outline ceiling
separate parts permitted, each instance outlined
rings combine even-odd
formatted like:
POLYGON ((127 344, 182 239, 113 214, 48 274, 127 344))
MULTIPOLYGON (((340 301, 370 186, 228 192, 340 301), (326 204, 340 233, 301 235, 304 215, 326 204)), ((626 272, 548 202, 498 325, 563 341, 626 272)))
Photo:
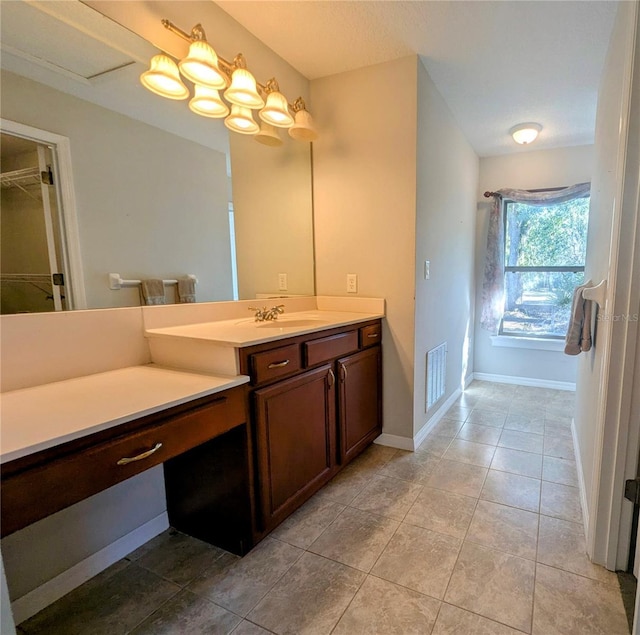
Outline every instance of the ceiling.
MULTIPOLYGON (((221 0, 217 4, 306 77, 314 79, 414 54, 418 54, 468 140, 481 157, 513 152, 593 143, 594 137, 597 91, 617 6, 615 1, 479 1, 257 0, 221 0), (534 145, 526 148, 516 145, 507 133, 514 124, 534 120, 543 125, 543 131, 534 145)), ((386 90, 390 96, 394 87, 388 86, 386 90)))

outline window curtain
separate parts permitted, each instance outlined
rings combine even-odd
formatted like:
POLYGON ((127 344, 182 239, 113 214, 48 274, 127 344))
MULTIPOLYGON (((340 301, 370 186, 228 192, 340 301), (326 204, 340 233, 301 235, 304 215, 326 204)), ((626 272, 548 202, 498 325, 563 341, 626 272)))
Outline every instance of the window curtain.
POLYGON ((504 217, 502 207, 503 200, 507 200, 540 207, 559 204, 578 198, 582 198, 590 195, 590 183, 582 183, 557 190, 534 192, 526 190, 508 189, 502 189, 495 192, 487 193, 493 200, 490 213, 483 284, 481 326, 492 333, 497 335, 504 311, 505 293, 505 274, 504 270, 505 262, 505 236, 504 217))

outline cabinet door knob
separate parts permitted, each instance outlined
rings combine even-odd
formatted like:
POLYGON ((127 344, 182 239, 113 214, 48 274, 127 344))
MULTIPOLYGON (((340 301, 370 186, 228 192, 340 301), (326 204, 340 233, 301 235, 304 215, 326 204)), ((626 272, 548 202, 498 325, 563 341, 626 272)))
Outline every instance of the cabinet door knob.
POLYGON ((279 362, 274 362, 268 365, 268 369, 284 367, 290 363, 290 361, 291 360, 287 359, 279 362))
POLYGON ((133 457, 124 457, 117 461, 117 465, 126 465, 132 462, 142 460, 150 456, 160 449, 163 444, 159 441, 153 448, 133 457))
POLYGON ((329 369, 328 373, 329 379, 329 387, 332 387, 335 383, 335 377, 334 373, 332 369, 329 369))

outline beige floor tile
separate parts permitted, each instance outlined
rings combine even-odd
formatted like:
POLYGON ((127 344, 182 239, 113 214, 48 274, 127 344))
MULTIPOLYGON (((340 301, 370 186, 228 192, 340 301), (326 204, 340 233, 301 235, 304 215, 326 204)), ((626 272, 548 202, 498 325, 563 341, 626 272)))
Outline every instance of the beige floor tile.
POLYGON ((540 513, 562 519, 578 523, 582 523, 582 514, 578 488, 550 482, 543 481, 540 502, 540 513))
POLYGON ((386 476, 401 479, 418 483, 422 483, 428 478, 440 461, 440 457, 436 454, 432 454, 426 451, 420 452, 414 452, 398 450, 392 459, 381 469, 380 474, 386 476))
POLYGON ((446 602, 479 614, 525 632, 530 633, 535 571, 535 563, 531 561, 465 541, 450 581, 445 597, 446 602))
POLYGON ((463 421, 456 419, 449 418, 445 416, 445 417, 435 424, 429 433, 445 436, 455 436, 459 430, 463 427, 464 423, 463 421))
POLYGON ((504 427, 505 429, 538 434, 544 434, 545 424, 543 417, 532 417, 522 414, 516 414, 510 412, 507 416, 504 427))
POLYGON ((425 484, 429 487, 446 490, 455 493, 467 496, 478 497, 483 486, 488 470, 478 466, 442 459, 425 484))
POLYGON ((77 588, 20 625, 21 632, 30 635, 110 635, 114 633, 127 633, 133 628, 180 591, 180 587, 132 563, 120 561, 83 585, 77 588))
POLYGON ((458 433, 457 438, 468 441, 490 445, 497 445, 502 429, 489 426, 485 426, 476 424, 466 424, 458 433))
POLYGON ((461 541, 453 537, 403 523, 398 529, 371 571, 372 574, 411 589, 439 599, 443 597, 459 552, 461 541))
POLYGON ((358 509, 397 520, 402 520, 422 490, 423 486, 403 480, 391 477, 380 476, 372 479, 369 485, 352 501, 351 506, 358 509))
POLYGON ((226 554, 217 560, 212 567, 189 585, 188 589, 241 616, 245 616, 265 595, 278 580, 298 559, 305 552, 293 546, 267 537, 242 559, 226 554))
POLYGON ((442 456, 450 444, 453 439, 453 436, 446 436, 430 433, 424 440, 416 450, 416 452, 427 452, 436 456, 442 457, 442 456))
POLYGON ((497 447, 491 466, 491 469, 527 476, 534 478, 540 478, 542 469, 542 455, 501 447, 497 447))
POLYGON ((232 635, 269 635, 271 631, 268 631, 247 620, 242 620, 242 622, 232 631, 232 635))
POLYGON ((384 580, 372 576, 368 576, 331 635, 383 634, 388 635, 422 635, 430 633, 438 613, 440 602, 434 599, 384 580))
POLYGON ((498 445, 502 447, 534 453, 542 454, 543 448, 543 436, 538 434, 504 429, 501 435, 498 445))
POLYGON ((347 506, 364 488, 368 483, 371 478, 373 473, 378 474, 377 470, 373 472, 368 469, 362 469, 358 465, 351 463, 339 473, 315 495, 347 506))
POLYGON ((452 408, 458 407, 468 409, 473 409, 474 405, 479 401, 481 392, 475 392, 471 389, 468 389, 453 403, 452 408))
POLYGON ((383 467, 395 454, 397 449, 387 446, 381 445, 373 442, 370 446, 355 459, 354 463, 373 466, 374 467, 383 467))
POLYGON ((224 552, 223 550, 181 533, 175 530, 171 529, 164 532, 141 547, 128 556, 128 559, 134 560, 137 564, 180 586, 185 586, 198 576, 205 569, 213 564, 224 552))
POLYGON ((176 596, 170 600, 132 631, 130 635, 174 635, 181 633, 192 635, 203 635, 211 633, 229 634, 239 624, 241 618, 209 601, 184 589, 176 596))
POLYGON ((506 412, 502 412, 494 410, 489 410, 478 408, 474 408, 465 423, 471 423, 501 428, 503 427, 506 419, 506 412))
POLYGON ((460 405, 454 405, 449 408, 445 414, 446 418, 451 419, 462 421, 465 421, 471 412, 472 408, 470 407, 464 407, 460 405))
POLYGON ((309 551, 365 572, 369 571, 386 546, 399 525, 398 521, 392 519, 351 508, 347 508, 308 548, 309 551))
POLYGON ((458 439, 454 439, 447 450, 443 455, 443 459, 458 461, 462 463, 467 463, 484 467, 489 467, 493 458, 495 451, 495 446, 492 446, 458 439))
POLYGON ((477 499, 434 488, 425 487, 422 491, 404 519, 405 523, 415 525, 462 539, 467 531, 477 503, 477 499))
POLYGON ((540 480, 500 471, 490 470, 488 474, 480 496, 481 499, 538 513, 540 500, 540 480))
POLYGON ((572 438, 553 435, 554 436, 545 435, 544 440, 544 454, 550 456, 572 460, 575 460, 575 457, 572 438))
POLYGON ((300 548, 305 549, 318 538, 321 534, 346 507, 323 497, 313 497, 289 517, 278 527, 272 532, 271 536, 300 548))
POLYGON ((575 461, 548 456, 543 456, 543 462, 542 479, 548 481, 576 487, 578 486, 576 463, 575 461))
POLYGON ((467 541, 477 543, 528 559, 535 560, 538 531, 538 514, 531 512, 501 505, 480 499, 477 506, 466 537, 467 541))
POLYGON ((509 415, 522 415, 534 419, 544 419, 546 412, 545 408, 541 405, 539 401, 533 401, 521 400, 515 399, 511 404, 509 410, 509 415))
POLYGON ((538 563, 536 574, 533 626, 533 635, 628 635, 629 630, 620 592, 616 587, 543 565, 538 563))
POLYGON ((545 419, 545 427, 544 434, 551 436, 559 436, 571 438, 572 437, 571 422, 569 418, 563 418, 559 417, 555 419, 545 419))
POLYGON ((505 414, 509 411, 509 407, 511 402, 511 398, 500 398, 488 393, 480 398, 475 407, 477 409, 498 412, 505 414))
POLYGON ((365 578, 365 574, 354 569, 311 553, 305 553, 286 573, 249 615, 248 619, 267 629, 281 634, 300 635, 326 635, 330 633, 355 595, 365 578))
POLYGON ((617 585, 617 576, 603 567, 593 564, 587 556, 583 529, 581 524, 544 516, 540 516, 539 540, 537 560, 538 562, 610 584, 617 585))
POLYGON ((443 602, 436 623, 431 635, 521 635, 522 631, 517 631, 509 627, 454 606, 444 603, 443 602))

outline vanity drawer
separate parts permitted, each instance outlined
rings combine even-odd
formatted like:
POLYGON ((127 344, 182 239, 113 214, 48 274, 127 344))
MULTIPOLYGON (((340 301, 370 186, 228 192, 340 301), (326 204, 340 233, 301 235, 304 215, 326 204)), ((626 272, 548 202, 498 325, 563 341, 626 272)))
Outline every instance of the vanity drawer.
POLYGON ((358 333, 356 329, 348 332, 310 341, 304 343, 305 356, 306 364, 308 367, 329 361, 355 351, 358 349, 358 333))
POLYGON ((250 364, 252 379, 252 383, 257 384, 287 376, 297 372, 302 369, 300 350, 299 344, 292 344, 263 352, 254 354, 250 356, 250 364))
POLYGON ((359 328, 360 347, 363 348, 380 343, 382 335, 381 328, 381 324, 379 323, 359 328))
POLYGON ((240 388, 220 393, 203 406, 179 415, 162 419, 155 424, 73 452, 54 460, 4 478, 1 483, 2 505, 2 536, 7 535, 29 524, 129 478, 141 472, 189 450, 246 422, 244 389, 240 388))

